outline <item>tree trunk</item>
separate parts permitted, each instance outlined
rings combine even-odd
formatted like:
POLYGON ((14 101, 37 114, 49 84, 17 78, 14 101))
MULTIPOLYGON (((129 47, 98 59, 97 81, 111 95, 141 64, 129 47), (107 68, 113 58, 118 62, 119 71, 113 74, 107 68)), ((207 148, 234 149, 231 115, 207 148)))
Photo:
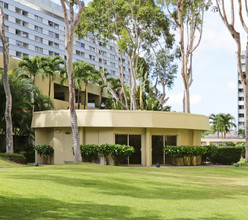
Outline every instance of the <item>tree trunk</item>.
POLYGON ((66 48, 67 62, 67 69, 69 85, 69 104, 71 123, 73 140, 74 154, 74 162, 79 163, 77 162, 82 162, 81 152, 80 151, 79 138, 77 121, 77 117, 75 107, 75 88, 73 74, 72 56, 73 46, 73 41, 69 43, 68 43, 66 48))
POLYGON ((78 94, 77 92, 78 98, 78 103, 77 101, 78 107, 79 110, 80 108, 80 101, 79 103, 80 100, 79 99, 80 93, 78 88, 78 94))
POLYGON ((49 88, 48 95, 50 98, 51 88, 51 83, 52 79, 51 81, 51 76, 49 76, 49 88))
POLYGON ((185 112, 184 110, 185 113, 190 113, 190 98, 189 89, 187 86, 185 89, 184 102, 185 110, 184 108, 185 112))
POLYGON ((244 113, 245 117, 245 152, 246 150, 245 157, 245 162, 248 163, 248 105, 247 107, 248 99, 248 86, 246 81, 246 86, 243 82, 244 94, 244 104, 245 108, 243 109, 245 109, 244 113))
POLYGON ((0 6, 0 37, 2 42, 3 48, 3 58, 4 68, 3 83, 6 99, 5 113, 6 127, 6 153, 14 153, 13 142, 13 138, 12 131, 13 133, 12 117, 11 113, 12 109, 12 97, 9 84, 8 77, 8 61, 9 57, 8 50, 8 43, 5 35, 4 28, 4 16, 2 8, 0 6))

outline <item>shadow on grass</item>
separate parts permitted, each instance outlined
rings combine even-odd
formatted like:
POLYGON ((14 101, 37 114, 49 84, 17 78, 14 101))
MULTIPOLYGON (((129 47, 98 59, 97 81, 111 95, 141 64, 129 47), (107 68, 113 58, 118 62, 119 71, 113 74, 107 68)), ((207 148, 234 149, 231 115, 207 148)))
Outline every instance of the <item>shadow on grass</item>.
POLYGON ((186 183, 183 185, 176 185, 176 183, 154 183, 151 181, 137 181, 136 179, 118 178, 104 178, 106 179, 97 178, 94 176, 83 178, 75 178, 75 176, 62 176, 47 174, 46 175, 37 173, 38 174, 28 174, 8 175, 8 178, 15 179, 37 181, 47 181, 52 182, 56 184, 65 185, 69 187, 79 187, 93 189, 97 195, 124 196, 134 198, 138 198, 154 200, 160 199, 167 200, 182 200, 186 199, 197 200, 216 199, 223 198, 232 198, 232 196, 235 196, 237 189, 239 192, 243 188, 243 195, 248 195, 247 186, 240 186, 237 188, 230 187, 226 189, 214 188, 209 189, 208 187, 203 185, 199 186, 186 183))
POLYGON ((38 198, 34 199, 26 198, 21 198, 17 196, 11 196, 11 198, 3 196, 0 196, 0 219, 33 219, 31 220, 40 219, 68 219, 72 220, 81 219, 88 220, 86 219, 103 220, 101 219, 118 220, 122 219, 125 220, 132 220, 136 219, 139 220, 152 219, 157 220, 161 220, 161 218, 155 214, 151 214, 151 212, 143 213, 142 214, 143 217, 135 216, 131 216, 131 208, 124 206, 110 205, 94 204, 89 202, 85 203, 69 203, 51 199, 49 198, 38 198))

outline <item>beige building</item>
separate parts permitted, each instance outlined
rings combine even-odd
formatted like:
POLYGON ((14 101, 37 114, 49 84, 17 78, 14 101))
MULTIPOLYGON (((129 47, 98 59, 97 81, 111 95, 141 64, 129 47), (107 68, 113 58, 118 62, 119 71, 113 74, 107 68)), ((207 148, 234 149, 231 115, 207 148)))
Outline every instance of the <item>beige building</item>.
MULTIPOLYGON (((129 144, 135 148, 135 154, 130 157, 130 164, 140 164, 144 166, 150 166, 158 162, 162 164, 166 163, 162 148, 166 145, 201 145, 201 132, 210 129, 208 117, 200 115, 182 113, 166 112, 144 111, 130 111, 108 110, 77 110, 80 144, 96 144, 100 145, 105 143, 112 144, 129 144)), ((72 163, 74 159, 72 151, 72 139, 70 119, 70 115, 68 110, 60 110, 56 111, 47 111, 34 113, 32 127, 35 129, 36 145, 48 144, 54 147, 54 154, 51 162, 55 164, 72 163)), ((36 155, 36 162, 42 163, 41 158, 36 155)))

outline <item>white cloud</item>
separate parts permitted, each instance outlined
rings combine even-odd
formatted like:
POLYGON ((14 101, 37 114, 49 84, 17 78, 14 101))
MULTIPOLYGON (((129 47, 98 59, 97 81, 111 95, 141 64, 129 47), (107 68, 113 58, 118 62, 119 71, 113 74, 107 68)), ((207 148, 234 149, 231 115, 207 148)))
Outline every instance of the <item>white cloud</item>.
MULTIPOLYGON (((169 105, 182 105, 183 99, 183 93, 177 93, 179 94, 175 94, 169 95, 169 99, 167 103, 169 105)), ((190 96, 190 103, 193 104, 197 104, 201 102, 203 98, 201 95, 197 94, 194 94, 190 96)))
POLYGON ((236 91, 237 87, 237 83, 235 81, 231 81, 226 84, 226 85, 228 89, 232 91, 236 91))

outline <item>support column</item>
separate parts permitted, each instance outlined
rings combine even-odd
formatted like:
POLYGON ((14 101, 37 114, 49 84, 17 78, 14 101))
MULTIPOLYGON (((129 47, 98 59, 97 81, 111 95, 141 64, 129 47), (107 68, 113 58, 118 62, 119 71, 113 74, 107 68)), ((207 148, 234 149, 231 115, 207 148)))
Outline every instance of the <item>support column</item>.
POLYGON ((84 137, 84 127, 80 127, 79 130, 79 143, 80 145, 84 145, 85 142, 84 137))
POLYGON ((151 133, 150 128, 146 128, 146 146, 145 151, 146 149, 145 153, 146 151, 146 158, 145 165, 147 166, 151 166, 152 164, 152 154, 151 139, 151 133))

